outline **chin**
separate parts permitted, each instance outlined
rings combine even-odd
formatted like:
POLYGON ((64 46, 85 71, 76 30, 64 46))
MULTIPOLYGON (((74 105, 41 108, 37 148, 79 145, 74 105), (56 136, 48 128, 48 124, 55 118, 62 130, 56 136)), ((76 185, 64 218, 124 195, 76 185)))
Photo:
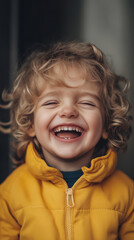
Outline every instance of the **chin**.
POLYGON ((62 155, 57 155, 57 157, 64 161, 74 161, 78 160, 81 156, 77 154, 65 154, 67 155, 63 154, 64 155, 60 154, 62 155))

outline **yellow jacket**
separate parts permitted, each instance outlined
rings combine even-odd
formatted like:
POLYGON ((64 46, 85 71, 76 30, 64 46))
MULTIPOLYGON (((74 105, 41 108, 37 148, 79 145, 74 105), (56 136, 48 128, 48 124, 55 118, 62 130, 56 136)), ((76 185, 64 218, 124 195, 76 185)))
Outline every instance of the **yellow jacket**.
POLYGON ((17 168, 4 182, 0 188, 0 240, 14 240, 18 239, 23 240, 106 240, 134 240, 134 185, 132 180, 120 171, 115 170, 117 157, 115 152, 109 150, 106 156, 93 159, 90 168, 83 167, 83 176, 76 182, 72 188, 68 188, 66 183, 61 174, 56 168, 48 167, 44 160, 41 159, 33 147, 32 143, 30 143, 27 150, 26 159, 26 163, 17 168))

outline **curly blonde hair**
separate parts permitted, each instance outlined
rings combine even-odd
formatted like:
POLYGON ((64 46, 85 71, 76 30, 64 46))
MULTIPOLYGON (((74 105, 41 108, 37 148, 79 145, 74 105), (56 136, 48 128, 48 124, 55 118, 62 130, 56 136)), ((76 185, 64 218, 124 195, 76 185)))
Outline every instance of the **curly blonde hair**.
POLYGON ((28 132, 33 122, 33 116, 35 108, 35 100, 40 96, 42 89, 39 83, 40 80, 49 82, 51 84, 64 84, 52 74, 55 64, 60 63, 65 65, 70 64, 78 65, 84 73, 88 75, 88 71, 100 84, 100 97, 104 111, 105 128, 108 134, 108 140, 100 140, 96 147, 96 151, 103 155, 109 147, 116 151, 127 148, 127 141, 131 132, 131 122, 132 118, 130 115, 130 105, 127 97, 127 93, 129 82, 124 77, 116 75, 110 68, 103 53, 93 44, 86 42, 70 42, 68 43, 58 43, 54 44, 46 51, 42 50, 33 52, 27 59, 20 69, 18 75, 13 85, 12 92, 9 94, 4 94, 2 98, 10 102, 9 103, 6 108, 10 108, 11 116, 11 125, 9 129, 5 128, 7 124, 0 122, 0 130, 5 133, 10 131, 15 140, 14 145, 19 164, 24 163, 26 149, 29 142, 32 140, 39 152, 41 151, 41 147, 36 137, 33 138, 29 136, 28 132))

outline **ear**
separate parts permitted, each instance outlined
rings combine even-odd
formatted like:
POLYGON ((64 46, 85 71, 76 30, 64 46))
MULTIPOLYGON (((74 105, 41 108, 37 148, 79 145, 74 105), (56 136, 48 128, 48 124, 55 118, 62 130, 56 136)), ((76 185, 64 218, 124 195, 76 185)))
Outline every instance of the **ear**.
POLYGON ((30 137, 35 137, 35 133, 34 126, 33 124, 29 129, 28 132, 27 132, 30 137))
POLYGON ((108 133, 104 130, 102 134, 102 138, 105 140, 108 139, 108 133))

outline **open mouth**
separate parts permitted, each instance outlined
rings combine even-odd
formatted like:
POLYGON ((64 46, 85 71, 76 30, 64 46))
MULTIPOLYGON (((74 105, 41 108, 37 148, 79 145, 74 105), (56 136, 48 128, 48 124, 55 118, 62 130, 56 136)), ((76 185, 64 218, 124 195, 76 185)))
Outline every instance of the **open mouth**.
POLYGON ((75 139, 81 136, 83 132, 83 129, 79 127, 71 126, 60 126, 55 128, 53 129, 55 130, 53 130, 56 137, 60 138, 61 139, 69 140, 71 139, 75 139))

